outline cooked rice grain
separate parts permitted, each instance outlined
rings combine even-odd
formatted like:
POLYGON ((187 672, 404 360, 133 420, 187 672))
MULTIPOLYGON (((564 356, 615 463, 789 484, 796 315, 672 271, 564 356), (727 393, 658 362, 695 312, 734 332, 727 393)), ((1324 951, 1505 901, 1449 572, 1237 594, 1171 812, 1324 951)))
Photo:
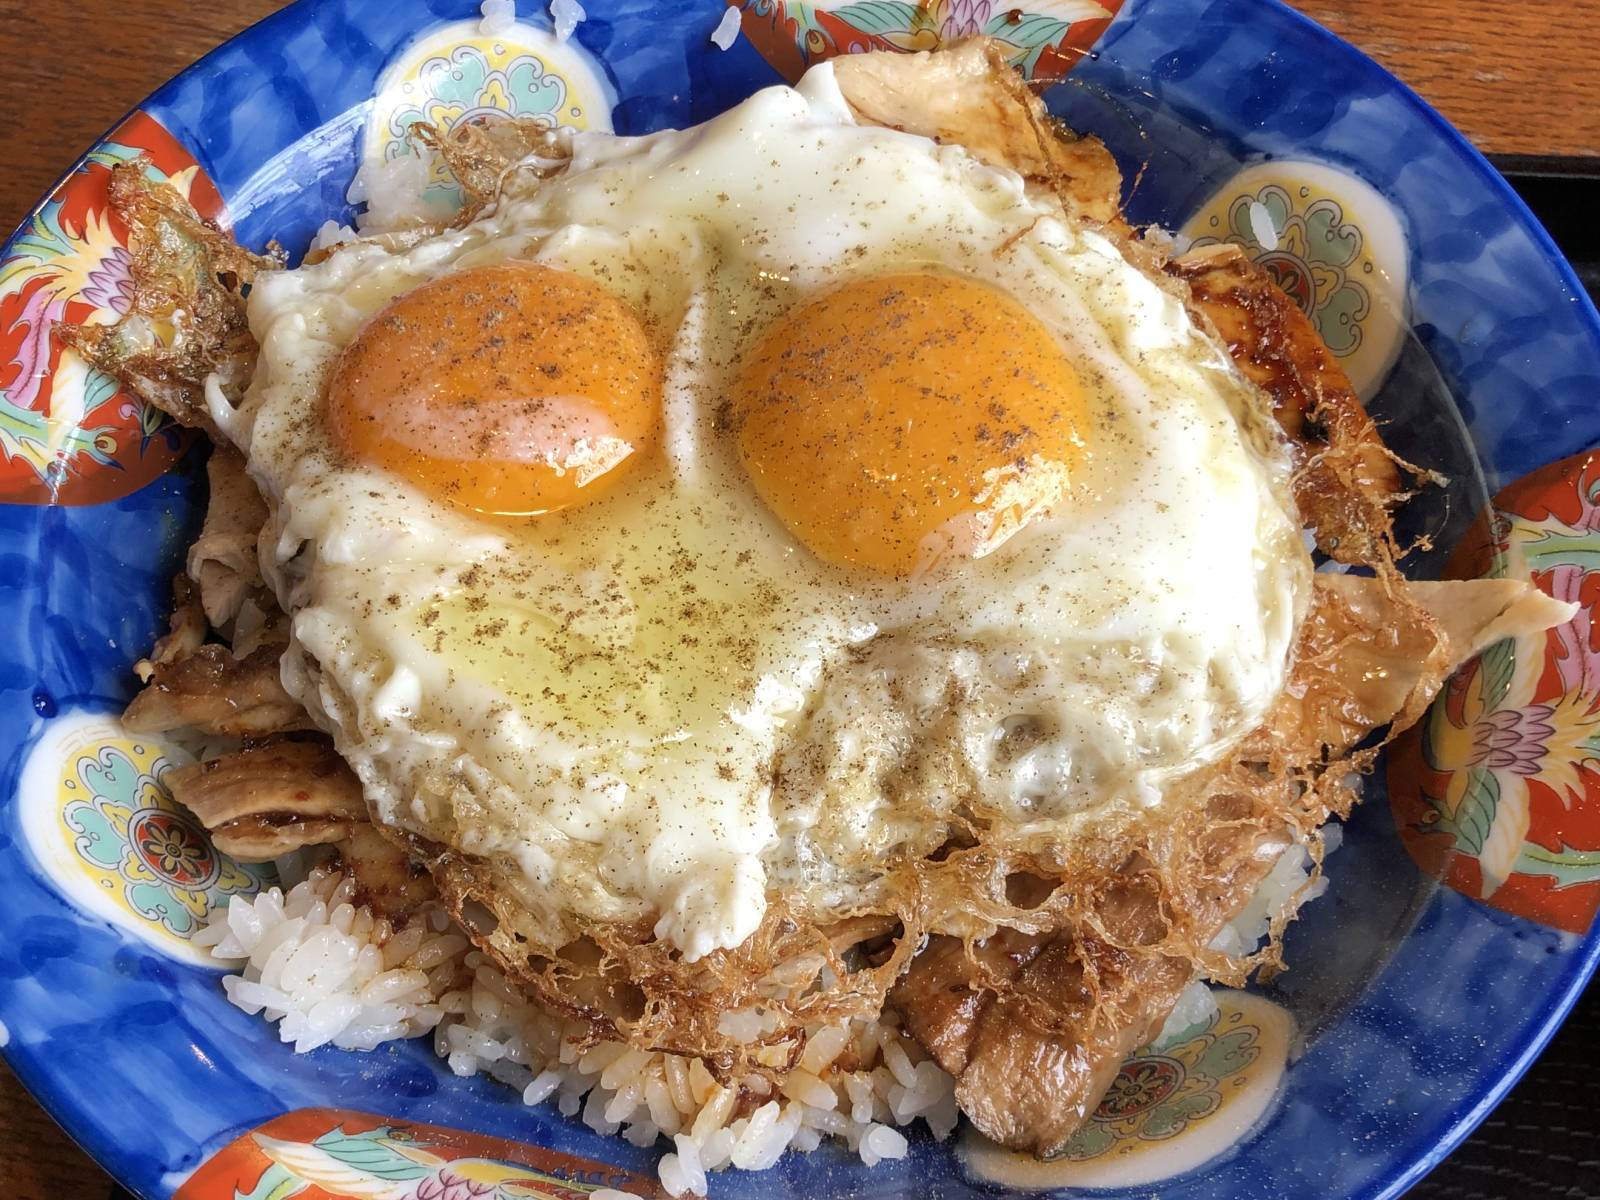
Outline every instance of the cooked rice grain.
MULTIPOLYGON (((938 1139, 950 1136, 958 1117, 951 1078, 887 1017, 812 1030, 798 1067, 776 1092, 758 1075, 740 1081, 745 1092, 768 1097, 747 1113, 738 1111, 740 1089, 720 1085, 704 1062, 607 1041, 579 1053, 582 1031, 527 1002, 439 911, 426 913, 400 930, 353 903, 354 883, 339 873, 319 869, 286 893, 275 887, 254 897, 237 897, 196 936, 217 958, 244 965, 222 982, 230 1001, 251 1014, 262 1013, 300 1053, 329 1043, 344 1049, 371 1049, 387 1041, 432 1033, 434 1049, 457 1076, 485 1073, 517 1092, 527 1105, 551 1102, 604 1135, 618 1134, 641 1148, 668 1137, 675 1147, 659 1162, 659 1180, 672 1195, 705 1195, 707 1172, 728 1168, 766 1170, 788 1150, 811 1151, 829 1136, 843 1142, 869 1166, 908 1153, 906 1138, 892 1127, 921 1119, 938 1139), (857 1069, 846 1073, 833 1065, 851 1048, 857 1069)), ((761 1036, 770 1018, 755 1009, 725 1018, 753 1037, 761 1036)))
MULTIPOLYGON (((959 1120, 952 1079, 901 1030, 892 1015, 811 1029, 796 1067, 775 1091, 758 1075, 736 1081, 761 1103, 741 1114, 740 1088, 721 1085, 703 1061, 606 1042, 581 1050, 583 1031, 523 999, 441 910, 427 910, 401 929, 354 902, 355 884, 342 874, 319 867, 286 893, 275 887, 253 897, 235 897, 194 939, 218 958, 244 965, 222 982, 229 1001, 251 1014, 262 1013, 300 1053, 324 1045, 363 1051, 392 1040, 432 1033, 434 1049, 456 1075, 487 1074, 518 1093, 526 1105, 554 1102, 560 1113, 643 1148, 667 1137, 674 1146, 658 1163, 659 1181, 672 1196, 705 1194, 707 1173, 731 1167, 762 1171, 790 1150, 810 1152, 829 1137, 843 1142, 868 1166, 909 1153, 900 1129, 920 1119, 940 1141, 950 1136, 959 1120), (850 1072, 834 1067, 841 1060, 856 1064, 850 1072)), ((1295 897, 1311 899, 1327 885, 1321 877, 1311 884, 1311 856, 1297 845, 1285 853, 1240 916, 1217 939, 1235 953, 1247 952, 1265 936, 1271 918, 1295 897)), ((1182 996, 1155 1043, 1164 1044, 1211 1017, 1217 1006, 1206 984, 1196 981, 1182 996)), ((754 1007, 723 1015, 722 1026, 746 1040, 756 1040, 776 1027, 771 1014, 754 1007)), ((1339 828, 1328 827, 1323 853, 1337 847, 1339 828)))
POLYGON ((549 10, 554 33, 558 41, 565 42, 571 38, 578 25, 588 17, 579 0, 551 0, 549 10))

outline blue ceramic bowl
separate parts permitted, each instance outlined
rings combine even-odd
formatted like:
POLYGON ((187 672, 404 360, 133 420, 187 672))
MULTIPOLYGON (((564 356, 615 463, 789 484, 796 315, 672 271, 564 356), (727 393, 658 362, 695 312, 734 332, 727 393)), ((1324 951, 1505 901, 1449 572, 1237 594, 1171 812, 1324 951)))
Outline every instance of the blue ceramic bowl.
MULTIPOLYGON (((1435 542, 1412 560, 1423 574, 1451 569, 1445 554, 1494 491, 1600 441, 1600 321, 1547 237, 1491 168, 1423 102, 1366 58, 1270 0, 1129 0, 1112 22, 1080 0, 1025 4, 745 1, 742 38, 725 52, 710 43, 724 1, 592 0, 572 42, 551 40, 544 5, 524 3, 516 26, 484 36, 463 0, 301 0, 203 59, 150 98, 81 162, 7 245, 0 274, 0 609, 13 632, 0 654, 0 856, 0 1045, 26 1086, 106 1168, 142 1197, 316 1194, 270 1165, 257 1138, 199 1169, 238 1137, 296 1110, 355 1109, 386 1122, 312 1111, 273 1126, 279 1139, 364 1150, 369 1174, 399 1160, 379 1195, 559 1195, 652 1168, 657 1154, 602 1137, 481 1079, 454 1079, 421 1043, 364 1055, 289 1052, 269 1026, 232 1008, 188 938, 209 909, 261 881, 216 855, 161 788, 168 749, 124 737, 108 722, 134 688, 131 666, 163 626, 169 583, 197 526, 204 450, 69 357, 47 337, 52 321, 121 311, 119 230, 100 221, 107 164, 140 152, 252 246, 274 238, 298 253, 323 221, 350 219, 346 188, 360 159, 404 153, 404 126, 497 108, 631 134, 701 121, 819 56, 866 46, 914 47, 973 30, 1009 38, 1023 68, 1042 78, 1072 68, 1048 99, 1074 126, 1103 136, 1128 170, 1131 219, 1243 245, 1303 304, 1406 456, 1449 474, 1407 517, 1435 542), (535 1163, 546 1190, 443 1191, 427 1155, 393 1158, 397 1148, 430 1144, 439 1161, 465 1150, 419 1123, 512 1140, 477 1154, 535 1163)), ((1600 821, 1581 762, 1588 676, 1557 673, 1436 714, 1391 809, 1378 777, 1330 867, 1331 889, 1289 936, 1290 972, 1178 1046, 1126 1071, 1059 1178, 1187 1198, 1393 1196, 1426 1172, 1484 1116, 1539 1051, 1594 969, 1600 941, 1587 931, 1600 890, 1600 821), (1451 727, 1473 734, 1486 720, 1503 736, 1459 761, 1444 750, 1451 727)), ((714 1196, 974 1195, 993 1191, 964 1155, 919 1133, 907 1158, 867 1171, 840 1148, 786 1159, 766 1176, 714 1176, 714 1196)), ((1594 487, 1581 456, 1501 494, 1502 518, 1524 521, 1569 589, 1595 557, 1594 487)), ((1589 655, 1587 612, 1572 644, 1589 655)))

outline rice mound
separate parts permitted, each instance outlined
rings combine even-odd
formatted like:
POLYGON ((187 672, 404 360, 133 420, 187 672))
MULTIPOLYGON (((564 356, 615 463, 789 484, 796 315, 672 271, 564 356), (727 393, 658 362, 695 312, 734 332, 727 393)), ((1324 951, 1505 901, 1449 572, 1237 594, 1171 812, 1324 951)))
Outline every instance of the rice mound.
MULTIPOLYGON (((517 1092, 530 1105, 549 1101, 603 1135, 619 1134, 641 1148, 668 1137, 675 1146, 659 1163, 660 1182, 672 1195, 705 1195, 707 1172, 729 1166, 756 1171, 773 1165, 786 1150, 812 1151, 828 1137, 844 1142, 867 1165, 907 1155, 908 1142, 897 1128, 921 1119, 938 1140, 950 1136, 958 1116, 951 1079, 892 1020, 856 1021, 810 1030, 804 1052, 779 1087, 753 1073, 720 1085, 703 1061, 606 1042, 584 1049, 589 1027, 561 1019, 524 1000, 438 908, 420 916, 402 930, 354 903, 356 882, 340 872, 320 868, 286 893, 276 886, 253 897, 235 897, 195 938, 218 959, 244 965, 222 981, 228 1000, 250 1014, 263 1013, 299 1053, 330 1044, 346 1050, 367 1050, 391 1040, 431 1034, 435 1050, 459 1077, 484 1072, 517 1092)), ((773 1018, 754 1009, 724 1018, 730 1035, 759 1040, 773 1018)))
MULTIPOLYGON (((909 1153, 903 1128, 921 1120, 935 1140, 947 1140, 958 1122, 954 1082, 889 1015, 810 1027, 802 1054, 777 1085, 756 1071, 720 1084, 704 1060, 634 1048, 616 1040, 594 1044, 587 1024, 554 1015, 522 997, 439 907, 420 913, 401 929, 361 904, 354 878, 322 865, 294 886, 231 899, 194 938, 237 971, 222 980, 231 1003, 277 1024, 280 1038, 301 1054, 325 1045, 361 1052, 400 1039, 430 1035, 434 1050, 458 1077, 484 1073, 515 1091, 528 1106, 552 1101, 561 1114, 643 1148, 671 1140, 657 1168, 662 1186, 674 1196, 707 1194, 707 1173, 729 1167, 757 1171, 773 1166, 787 1150, 810 1152, 829 1139, 845 1144, 868 1167, 909 1153)), ((1271 916, 1295 893, 1326 887, 1307 855, 1290 850, 1271 872, 1248 911, 1222 934, 1230 950, 1252 947, 1266 935, 1271 916)), ((1158 1046, 1208 1019, 1217 1007, 1208 988, 1197 980, 1184 994, 1154 1044, 1158 1046)), ((723 1016, 726 1034, 757 1044, 777 1022, 776 1014, 752 1008, 723 1016)))

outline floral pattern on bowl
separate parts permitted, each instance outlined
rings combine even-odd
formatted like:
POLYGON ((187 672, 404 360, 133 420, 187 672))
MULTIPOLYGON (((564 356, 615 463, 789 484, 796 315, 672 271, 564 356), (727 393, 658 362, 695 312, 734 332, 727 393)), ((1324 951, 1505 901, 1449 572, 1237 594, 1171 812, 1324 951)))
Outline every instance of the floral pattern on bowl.
MULTIPOLYGON (((478 21, 447 24, 420 38, 400 55, 379 83, 366 126, 364 158, 369 173, 413 155, 408 132, 418 122, 452 128, 458 123, 501 114, 579 129, 610 130, 614 96, 601 71, 575 42, 560 42, 548 31, 520 22, 486 35, 478 21)), ((431 213, 448 218, 458 210, 463 196, 453 178, 436 159, 425 183, 424 198, 431 213)))
MULTIPOLYGON (((0 605, 14 634, 0 654, 0 759, 12 803, 0 806, 0 859, 9 883, 0 921, 0 1010, 10 1067, 93 1156, 145 1200, 168 1200, 204 1157, 283 1113, 340 1106, 383 1114, 382 1124, 449 1126, 613 1165, 648 1179, 664 1146, 635 1147, 482 1080, 456 1079, 427 1046, 412 1042, 355 1058, 330 1048, 295 1056, 270 1026, 228 1005, 212 968, 171 956, 172 938, 105 909, 37 846, 66 846, 25 829, 41 807, 20 778, 35 749, 87 712, 119 712, 134 684, 130 667, 164 625, 172 575, 198 522, 204 484, 197 455, 104 503, 71 504, 75 485, 63 485, 52 504, 0 504, 0 605)), ((1128 0, 1095 44, 1046 100, 1068 123, 1104 138, 1128 170, 1130 219, 1175 228, 1249 164, 1314 161, 1368 181, 1400 217, 1416 350, 1455 403, 1444 406, 1495 485, 1600 442, 1600 321, 1549 241, 1481 157, 1379 67, 1271 0, 1128 0)), ((1420 875, 1404 857, 1377 779, 1329 870, 1332 888, 1289 933, 1289 971, 1269 992, 1306 1030, 1265 1109, 1230 1150, 1158 1185, 1164 1200, 1228 1200, 1309 1195, 1368 1200, 1399 1193, 1459 1141, 1521 1071, 1600 963, 1600 933, 1578 938, 1493 909, 1420 875)), ((387 113, 363 136, 396 64, 439 56, 425 41, 452 23, 451 46, 479 35, 477 0, 299 0, 175 78, 142 106, 216 185, 243 240, 302 249, 326 220, 349 220, 346 191, 367 150, 390 139, 387 113)), ((806 61, 791 29, 772 27, 779 0, 741 3, 744 34, 725 51, 710 42, 726 1, 585 0, 588 17, 562 49, 603 80, 613 126, 633 136, 709 118, 806 61)), ((994 1187, 968 1178, 948 1145, 913 1134, 908 1156, 863 1172, 846 1150, 830 1145, 761 1176, 719 1175, 712 1186, 721 1197, 993 1196, 994 1187)), ((1226 1097, 1216 1112, 1149 1146, 1170 1153, 1244 1109, 1226 1097)), ((911 4, 810 5, 810 12, 905 15, 911 4)), ((117 448, 118 488, 144 469, 133 440, 117 448)), ((1345 216, 1372 246, 1375 227, 1342 199, 1345 216)), ((543 2, 521 0, 523 23, 546 20, 543 2)), ((1114 1160, 1112 1152, 1068 1166, 1082 1170, 1114 1160)), ((25 228, 0 257, 24 247, 25 228)))
POLYGON ((150 177, 170 181, 208 219, 225 221, 222 199, 187 149, 146 113, 134 112, 69 175, 34 212, 0 261, 0 501, 15 503, 93 504, 128 494, 168 469, 191 440, 162 413, 120 389, 115 380, 91 367, 52 336, 57 322, 110 323, 126 311, 130 298, 126 229, 108 211, 107 187, 113 165, 144 156, 150 177))
POLYGON ((35 857, 82 906, 158 947, 169 956, 214 967, 209 952, 189 943, 213 910, 233 895, 252 894, 276 878, 270 867, 243 865, 216 850, 198 821, 174 802, 163 780, 170 769, 189 760, 184 752, 154 739, 128 736, 115 721, 96 714, 60 717, 33 750, 22 771, 23 825, 35 857))
POLYGON ((397 1122, 368 1114, 335 1109, 303 1109, 280 1116, 235 1139, 210 1157, 178 1190, 173 1200, 313 1200, 583 1200, 602 1187, 627 1192, 641 1198, 665 1195, 655 1184, 636 1174, 600 1163, 517 1143, 440 1127, 397 1122))
POLYGON ((1371 399, 1393 363, 1406 333, 1407 245, 1400 223, 1387 200, 1360 179, 1319 162, 1273 160, 1245 168, 1217 190, 1185 224, 1181 233, 1194 245, 1228 243, 1241 247, 1305 312, 1363 397, 1371 399))
POLYGON ((1390 760, 1390 794, 1402 839, 1419 864, 1465 894, 1513 913, 1578 934, 1588 930, 1600 905, 1600 634, 1590 610, 1600 596, 1600 456, 1588 452, 1526 476, 1497 495, 1487 522, 1481 519, 1451 559, 1450 574, 1460 578, 1524 573, 1554 597, 1581 604, 1572 621, 1538 636, 1502 640, 1454 675, 1421 724, 1409 732, 1390 760))
POLYGON ((846 3, 812 3, 799 0, 742 0, 742 31, 786 78, 797 79, 810 64, 841 54, 877 49, 912 51, 929 50, 970 36, 997 38, 1013 63, 1031 79, 1053 79, 1066 73, 1090 48, 1122 5, 1122 0, 1034 0, 1019 5, 988 0, 856 0, 846 3))

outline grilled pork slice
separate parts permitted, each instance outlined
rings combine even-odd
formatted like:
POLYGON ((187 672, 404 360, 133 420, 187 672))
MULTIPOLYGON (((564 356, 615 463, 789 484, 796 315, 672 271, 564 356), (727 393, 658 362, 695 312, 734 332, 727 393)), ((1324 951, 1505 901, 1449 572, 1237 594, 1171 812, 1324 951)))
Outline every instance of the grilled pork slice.
MULTIPOLYGON (((1092 931, 1027 936, 1008 929, 971 948, 954 938, 935 937, 890 994, 909 1031, 957 1081, 957 1102, 981 1132, 1007 1146, 1047 1157, 1057 1153, 1096 1106, 1125 1055, 1153 1037, 1196 972, 1191 954, 1164 952, 1172 918, 1149 881, 1152 863, 1131 860, 1103 896, 1092 931)), ((1264 725, 1205 785, 1209 797, 1185 872, 1203 882, 1188 895, 1182 917, 1188 942, 1207 943, 1245 906, 1261 880, 1294 838, 1290 826, 1252 818, 1295 810, 1300 771, 1269 771, 1266 762, 1311 764, 1341 752, 1378 725, 1415 721, 1444 677, 1465 659, 1497 638, 1541 631, 1571 617, 1572 607, 1548 598, 1525 582, 1506 580, 1426 584, 1322 574, 1296 649, 1295 667, 1282 697, 1264 725)), ((1309 795, 1302 817, 1318 825, 1330 814, 1324 801, 1309 795)))
POLYGON ((259 738, 313 728, 302 706, 283 690, 280 675, 281 644, 262 645, 240 660, 225 646, 213 643, 200 646, 188 658, 155 667, 150 682, 127 707, 121 721, 130 732, 159 733, 188 728, 207 734, 259 738))
POLYGON ((319 737, 302 740, 276 740, 175 769, 166 777, 174 798, 191 811, 206 827, 218 848, 243 861, 264 861, 306 846, 340 841, 369 818, 359 781, 327 739, 319 737))
POLYGON ((360 888, 356 902, 368 904, 374 911, 395 921, 405 918, 424 904, 436 899, 437 892, 426 866, 408 856, 402 848, 367 821, 352 824, 335 846, 341 866, 354 876, 360 888))
POLYGON ((240 862, 265 862, 275 860, 309 846, 326 845, 339 842, 346 837, 352 827, 348 822, 332 819, 291 817, 281 814, 265 814, 258 816, 243 817, 208 831, 215 847, 240 862))
MULTIPOLYGON (((1137 951, 1160 942, 1168 933, 1158 895, 1139 883, 1148 863, 1129 864, 1120 883, 1109 889, 1097 913, 1105 936, 1029 935, 1006 929, 969 951, 958 938, 934 937, 890 996, 910 1032, 957 1080, 957 1102, 978 1129, 1003 1144, 1047 1157, 1058 1152, 1098 1103, 1125 1057, 1154 1036, 1195 973, 1191 957, 1137 951)), ((1242 906, 1291 841, 1287 830, 1264 834, 1248 823, 1232 825, 1243 812, 1240 798, 1226 794, 1215 799, 1202 851, 1214 876, 1185 916, 1191 925, 1218 929, 1242 906)))
POLYGON ((357 900, 394 921, 401 921, 438 896, 428 870, 371 825, 360 782, 326 738, 277 739, 173 770, 167 778, 174 797, 205 825, 217 847, 240 861, 266 861, 309 846, 332 845, 340 865, 354 876, 361 890, 357 900))
POLYGON ((841 56, 833 61, 834 76, 850 107, 861 122, 898 129, 963 147, 987 164, 1012 168, 1030 180, 1049 184, 1082 216, 1126 231, 1120 214, 1121 180, 1114 158, 1098 138, 1073 134, 1048 114, 1041 99, 1031 93, 992 40, 971 39, 941 51, 912 54, 880 53, 841 56))
POLYGON ((148 656, 135 664, 135 673, 147 684, 158 669, 170 666, 193 655, 204 644, 208 631, 207 622, 198 592, 190 578, 180 574, 173 579, 174 607, 169 619, 169 631, 155 643, 148 656))
POLYGON ((1299 508, 1311 521, 1320 550, 1345 563, 1369 562, 1389 527, 1388 509, 1401 497, 1398 468, 1344 372, 1298 304, 1236 246, 1208 244, 1170 262, 1169 271, 1189 285, 1191 312, 1213 324, 1240 370, 1267 393, 1278 421, 1294 448, 1299 468, 1294 489, 1299 508))
POLYGON ((216 444, 207 465, 209 500, 202 531, 187 555, 187 573, 197 583, 205 615, 212 626, 220 628, 235 620, 247 598, 262 586, 256 542, 267 519, 267 509, 258 489, 247 472, 244 456, 229 444, 216 444))

